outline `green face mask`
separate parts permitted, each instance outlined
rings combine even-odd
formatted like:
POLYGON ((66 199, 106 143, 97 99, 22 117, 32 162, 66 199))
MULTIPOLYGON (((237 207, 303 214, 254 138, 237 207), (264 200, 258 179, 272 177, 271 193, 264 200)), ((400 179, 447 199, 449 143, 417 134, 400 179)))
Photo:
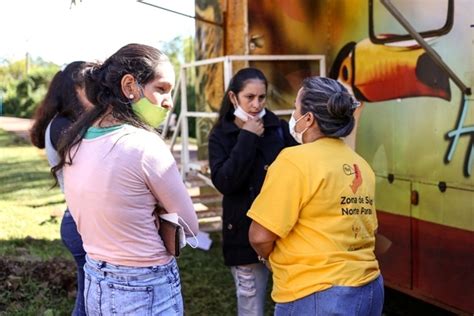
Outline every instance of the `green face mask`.
POLYGON ((164 108, 159 105, 156 105, 151 102, 143 95, 140 100, 133 104, 132 105, 132 109, 135 114, 145 123, 150 126, 155 128, 159 126, 166 118, 168 110, 164 108))

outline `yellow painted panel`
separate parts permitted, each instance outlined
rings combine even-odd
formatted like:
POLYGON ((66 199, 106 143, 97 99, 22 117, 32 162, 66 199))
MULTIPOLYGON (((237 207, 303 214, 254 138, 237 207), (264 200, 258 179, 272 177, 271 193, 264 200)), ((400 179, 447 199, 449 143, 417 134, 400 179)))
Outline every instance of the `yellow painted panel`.
POLYGON ((413 183, 413 187, 419 194, 419 204, 412 207, 413 217, 426 221, 466 230, 470 231, 474 231, 474 190, 463 190, 448 188, 444 193, 439 190, 438 186, 418 183, 413 183))
POLYGON ((410 181, 395 179, 391 184, 386 177, 376 176, 376 197, 375 202, 377 210, 382 210, 389 213, 406 216, 410 216, 410 181))

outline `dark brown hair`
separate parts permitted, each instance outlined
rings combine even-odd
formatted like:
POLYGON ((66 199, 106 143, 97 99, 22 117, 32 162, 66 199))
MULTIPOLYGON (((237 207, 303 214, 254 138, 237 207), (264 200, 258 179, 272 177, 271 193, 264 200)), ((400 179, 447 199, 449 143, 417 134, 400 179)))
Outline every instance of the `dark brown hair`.
POLYGON ((76 88, 80 88, 84 87, 84 70, 89 64, 82 61, 75 61, 66 66, 63 70, 56 73, 50 83, 45 97, 37 108, 34 117, 34 123, 29 132, 31 141, 35 147, 41 148, 45 148, 45 133, 48 125, 57 114, 74 122, 84 110, 84 106, 80 101, 77 95, 76 88))
POLYGON ((268 83, 266 78, 262 71, 256 68, 248 67, 239 70, 232 78, 226 91, 221 103, 218 120, 217 119, 216 126, 217 126, 225 119, 233 120, 234 116, 233 117, 234 107, 229 96, 229 92, 232 91, 236 95, 244 89, 246 85, 249 80, 261 80, 265 84, 265 88, 268 89, 268 83))
POLYGON ((149 129, 132 110, 131 103, 128 97, 122 93, 121 79, 127 74, 131 74, 140 85, 145 85, 155 79, 157 66, 161 63, 169 61, 168 57, 158 49, 147 45, 137 44, 129 44, 121 48, 103 63, 94 63, 85 73, 86 94, 88 98, 94 105, 93 109, 84 113, 62 138, 58 147, 58 152, 61 160, 58 165, 52 168, 52 172, 55 177, 58 170, 62 169, 65 164, 72 164, 73 156, 70 151, 74 146, 79 144, 88 128, 96 121, 104 117, 109 108, 111 116, 124 124, 128 124, 140 128, 149 129))

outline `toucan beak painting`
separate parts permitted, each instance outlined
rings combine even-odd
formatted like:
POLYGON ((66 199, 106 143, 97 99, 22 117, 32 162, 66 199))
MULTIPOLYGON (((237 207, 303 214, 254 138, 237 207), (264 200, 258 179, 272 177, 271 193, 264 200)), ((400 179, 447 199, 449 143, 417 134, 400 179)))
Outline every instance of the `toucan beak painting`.
POLYGON ((413 41, 401 42, 391 45, 374 44, 368 38, 358 43, 352 42, 345 45, 339 52, 332 66, 329 76, 352 88, 354 95, 358 100, 372 102, 376 102, 403 98, 424 96, 441 98, 447 100, 451 100, 451 94, 448 76, 437 66, 424 50, 413 41))

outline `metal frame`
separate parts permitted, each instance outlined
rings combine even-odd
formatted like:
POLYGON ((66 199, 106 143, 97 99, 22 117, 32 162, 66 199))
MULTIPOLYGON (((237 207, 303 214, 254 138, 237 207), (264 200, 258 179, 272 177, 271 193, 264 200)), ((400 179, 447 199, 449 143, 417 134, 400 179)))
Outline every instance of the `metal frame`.
MULTIPOLYGON (((393 35, 389 37, 383 38, 379 37, 375 34, 374 25, 374 13, 373 0, 369 0, 369 36, 371 41, 375 44, 382 44, 391 43, 409 40, 413 40, 413 36, 409 33, 404 35, 393 35)), ((419 35, 424 38, 434 37, 437 36, 441 36, 449 33, 453 27, 454 17, 454 0, 448 0, 448 6, 446 19, 445 23, 441 28, 437 29, 419 32, 419 35)))
MULTIPOLYGON (((452 17, 454 10, 454 5, 453 0, 449 0, 448 5, 448 17, 445 26, 439 30, 435 31, 424 32, 418 33, 398 9, 394 6, 390 0, 380 0, 380 1, 390 13, 408 33, 427 53, 432 59, 448 76, 459 88, 465 95, 471 95, 472 91, 470 87, 467 87, 448 65, 447 65, 433 48, 424 40, 423 36, 437 35, 444 34, 443 32, 449 32, 452 26, 452 21, 450 21, 450 15, 452 17)), ((370 25, 371 21, 369 19, 369 28, 372 33, 374 27, 370 25)), ((369 5, 372 5, 372 1, 369 1, 369 5)), ((371 35, 372 42, 374 39, 371 35)), ((369 13, 372 11, 371 7, 369 13)))
MULTIPOLYGON (((192 117, 201 118, 218 118, 217 112, 208 112, 188 111, 186 80, 186 70, 192 68, 219 63, 223 63, 224 71, 224 90, 226 90, 232 77, 233 71, 233 61, 297 61, 319 61, 320 76, 326 76, 326 59, 324 55, 230 55, 226 56, 202 60, 186 64, 181 67, 180 74, 173 98, 176 96, 179 88, 181 95, 181 111, 177 121, 176 129, 174 130, 169 150, 173 150, 177 138, 178 132, 181 132, 181 173, 183 181, 191 170, 199 170, 199 166, 192 164, 189 157, 189 135, 188 118, 192 117)), ((169 121, 172 113, 169 113, 162 132, 162 137, 164 138, 169 128, 169 121)), ((276 110, 272 111, 277 115, 288 115, 292 113, 292 110, 276 110)), ((213 186, 211 180, 203 174, 198 173, 197 176, 206 182, 208 185, 213 186)))

